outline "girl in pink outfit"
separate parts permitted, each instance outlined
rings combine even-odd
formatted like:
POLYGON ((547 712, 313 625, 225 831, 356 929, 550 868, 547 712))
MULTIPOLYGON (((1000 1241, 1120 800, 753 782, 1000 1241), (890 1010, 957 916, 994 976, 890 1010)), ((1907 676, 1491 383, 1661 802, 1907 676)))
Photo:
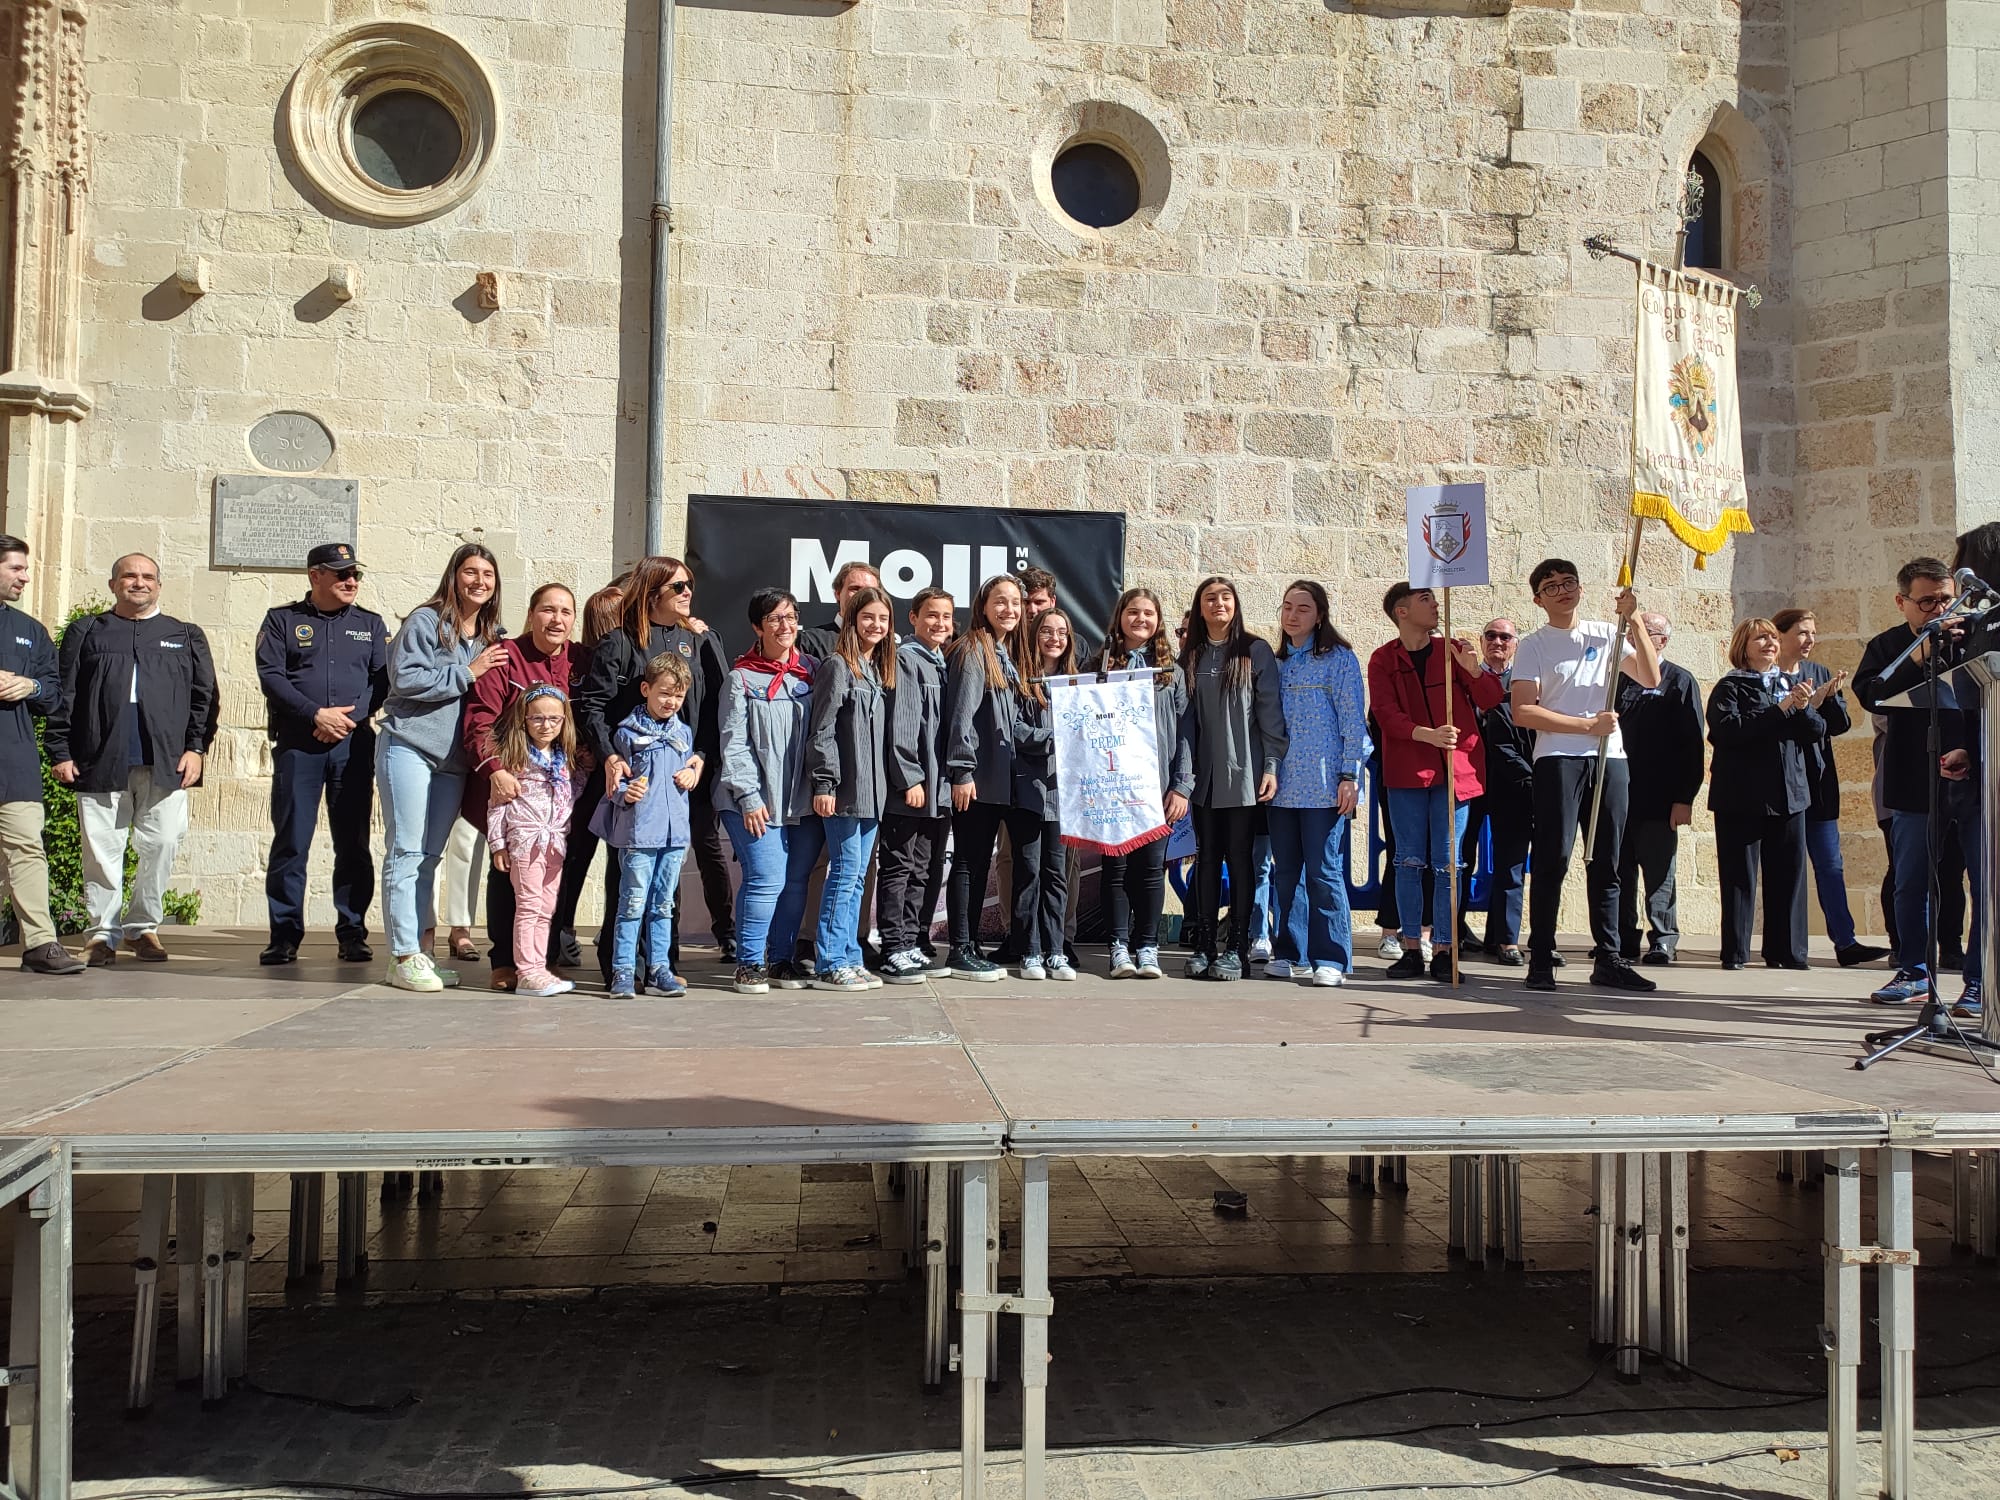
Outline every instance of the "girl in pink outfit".
POLYGON ((516 896, 514 940, 518 977, 516 994, 549 997, 574 990, 573 982, 552 976, 546 965, 551 919, 556 904, 575 795, 574 765, 576 740, 568 699, 558 687, 537 683, 512 701, 502 716, 495 735, 497 760, 520 784, 514 799, 488 808, 487 831, 494 867, 510 876, 516 896))

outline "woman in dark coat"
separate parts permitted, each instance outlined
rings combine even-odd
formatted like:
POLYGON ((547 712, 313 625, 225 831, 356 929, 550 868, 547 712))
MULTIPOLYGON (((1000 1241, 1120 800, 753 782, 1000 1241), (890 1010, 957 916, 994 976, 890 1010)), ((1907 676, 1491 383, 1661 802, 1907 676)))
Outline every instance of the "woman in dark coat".
POLYGON ((1804 678, 1787 678, 1778 668, 1782 637, 1772 620, 1754 617, 1737 625, 1729 648, 1730 671, 1717 682, 1707 702, 1708 737, 1714 748, 1710 786, 1722 896, 1722 967, 1733 970, 1745 968, 1754 921, 1760 864, 1765 893, 1763 956, 1768 968, 1807 969, 1805 819, 1812 800, 1807 752, 1825 735, 1825 722, 1812 706, 1815 686, 1804 678))

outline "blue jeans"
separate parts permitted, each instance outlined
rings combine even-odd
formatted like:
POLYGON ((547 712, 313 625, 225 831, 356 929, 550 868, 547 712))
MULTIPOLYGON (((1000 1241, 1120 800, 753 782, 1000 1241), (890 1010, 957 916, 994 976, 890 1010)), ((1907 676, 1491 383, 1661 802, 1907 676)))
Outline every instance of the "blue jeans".
POLYGON ((438 771, 422 753, 385 734, 377 740, 376 776, 385 837, 382 877, 384 924, 392 956, 405 957, 419 952, 422 933, 435 927, 434 895, 437 867, 447 843, 463 797, 465 773, 438 771))
POLYGON ((620 867, 619 904, 613 938, 611 964, 614 974, 635 971, 642 924, 645 930, 646 950, 656 973, 667 969, 678 886, 688 848, 637 848, 612 850, 620 867))
POLYGON ((736 906, 736 935, 740 965, 756 965, 790 961, 804 907, 809 878, 825 843, 821 820, 810 815, 790 827, 771 823, 761 838, 751 839, 739 812, 723 808, 719 813, 743 873, 736 906))
MULTIPOLYGON (((1924 969, 1927 964, 1929 929, 1929 889, 1933 864, 1929 847, 1930 818, 1927 814, 1891 810, 1890 837, 1897 937, 1895 960, 1899 968, 1924 969)), ((1981 934, 1981 882, 1977 792, 1967 795, 1948 786, 1943 792, 1942 815, 1949 817, 1958 810, 1956 835, 1960 840, 1968 877, 1970 917, 1962 976, 1969 983, 1982 979, 1981 934)))
POLYGON ((1396 845, 1395 873, 1401 934, 1407 941, 1421 937, 1423 880, 1426 865, 1434 872, 1432 924, 1433 941, 1442 947, 1456 941, 1451 919, 1452 889, 1450 868, 1466 828, 1467 808, 1463 803, 1454 804, 1445 786, 1430 788, 1388 788, 1387 796, 1396 845))
POLYGON ((1824 915, 1829 938, 1837 949, 1850 946, 1856 942, 1856 928, 1847 897, 1838 820, 1817 820, 1808 818, 1805 826, 1807 847, 1818 901, 1824 915))
POLYGON ((1309 961, 1316 967, 1332 966, 1346 972, 1351 969, 1351 918, 1347 889, 1348 819, 1338 817, 1333 808, 1267 808, 1273 863, 1273 892, 1277 909, 1287 913, 1274 942, 1274 956, 1296 964, 1309 961))
POLYGON ((1273 841, 1267 833, 1252 839, 1252 865, 1256 872, 1256 883, 1250 918, 1251 943, 1272 938, 1278 923, 1273 920, 1273 841))
POLYGON ((878 820, 836 815, 820 819, 828 860, 815 933, 816 969, 823 974, 842 968, 861 968, 864 959, 857 931, 869 857, 878 831, 878 820))

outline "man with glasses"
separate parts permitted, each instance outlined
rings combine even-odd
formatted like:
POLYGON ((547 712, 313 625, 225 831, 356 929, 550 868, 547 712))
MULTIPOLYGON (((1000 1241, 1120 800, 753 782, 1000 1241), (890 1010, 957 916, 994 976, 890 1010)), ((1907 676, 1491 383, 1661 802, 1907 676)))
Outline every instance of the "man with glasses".
POLYGON ((1553 557, 1536 564, 1527 581, 1548 623, 1518 642, 1510 691, 1515 724, 1536 734, 1528 989, 1553 990, 1555 952, 1563 884, 1578 831, 1594 796, 1599 745, 1605 743, 1604 791, 1586 883, 1595 956, 1590 983, 1631 992, 1650 992, 1657 987, 1623 959, 1618 938, 1620 841, 1627 814, 1629 778, 1617 712, 1604 710, 1612 671, 1619 670, 1643 687, 1658 687, 1661 677, 1653 643, 1645 633, 1624 630, 1637 611, 1637 598, 1629 587, 1617 595, 1618 624, 1577 619, 1583 593, 1575 564, 1553 557))
MULTIPOLYGON (((1895 926, 1895 976, 1872 995, 1879 1004, 1906 1004, 1924 1000, 1930 989, 1927 948, 1930 927, 1929 888, 1933 867, 1929 810, 1940 767, 1929 751, 1929 707, 1887 707, 1883 701, 1917 687, 1921 699, 1932 643, 1927 642, 1892 675, 1885 670, 1919 632, 1953 604, 1957 590, 1948 565, 1935 557, 1918 557, 1898 571, 1895 601, 1904 621, 1869 641, 1853 678, 1857 698, 1868 711, 1880 715, 1886 724, 1880 759, 1882 802, 1888 815, 1895 926)), ((1963 724, 1950 684, 1941 684, 1941 756, 1965 748, 1963 724)))
POLYGON ((1629 803, 1621 844, 1619 950, 1628 963, 1640 958, 1639 921, 1642 909, 1648 931, 1644 961, 1651 965, 1671 965, 1678 947, 1676 864, 1679 830, 1691 822, 1693 804, 1706 776, 1705 716, 1699 686, 1688 670, 1666 659, 1672 624, 1662 612, 1642 612, 1636 621, 1652 644, 1660 666, 1660 685, 1647 689, 1628 676, 1619 685, 1617 709, 1628 756, 1629 803))
POLYGON ((371 720, 387 696, 387 630, 380 616, 356 605, 363 569, 349 543, 326 543, 310 549, 306 561, 309 592, 302 600, 269 610, 259 633, 256 658, 273 746, 272 841, 266 882, 270 942, 259 958, 264 965, 292 964, 305 934, 305 891, 307 867, 322 799, 327 807, 333 850, 332 887, 340 961, 368 963, 366 914, 375 892, 375 867, 368 841, 373 798, 375 736, 371 720))
MULTIPOLYGON (((1524 960, 1519 946, 1525 873, 1532 828, 1534 734, 1515 725, 1510 704, 1504 696, 1500 705, 1480 715, 1480 730, 1486 742, 1486 792, 1472 803, 1462 864, 1466 874, 1466 896, 1461 909, 1470 914, 1470 876, 1480 846, 1482 823, 1491 838, 1484 952, 1499 963, 1519 967, 1524 960)), ((1489 621, 1482 630, 1480 645, 1483 672, 1498 679, 1504 695, 1510 691, 1519 632, 1513 620, 1502 617, 1489 621)))

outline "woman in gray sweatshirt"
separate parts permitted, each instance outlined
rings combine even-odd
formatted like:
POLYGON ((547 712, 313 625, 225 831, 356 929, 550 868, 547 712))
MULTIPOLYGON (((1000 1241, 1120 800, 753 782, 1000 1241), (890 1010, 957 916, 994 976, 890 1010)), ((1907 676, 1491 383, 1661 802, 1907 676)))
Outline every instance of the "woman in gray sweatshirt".
POLYGON ((799 630, 796 599, 784 589, 763 589, 752 595, 747 612, 754 634, 754 647, 737 658, 726 678, 720 708, 720 765, 714 793, 716 811, 734 848, 743 875, 735 912, 739 956, 734 987, 738 993, 765 994, 773 982, 784 988, 802 988, 805 982, 790 960, 803 910, 808 880, 824 844, 821 822, 812 810, 804 762, 816 661, 795 649, 799 630), (767 970, 767 953, 781 956, 767 970))
POLYGON ((1206 578, 1197 589, 1181 663, 1190 696, 1181 731, 1190 743, 1195 784, 1190 799, 1197 843, 1197 882, 1193 916, 1203 926, 1203 948, 1188 960, 1188 978, 1238 979, 1247 971, 1253 935, 1248 917, 1255 880, 1250 848, 1262 825, 1262 807, 1277 795, 1279 766, 1288 748, 1281 683, 1274 651, 1265 641, 1246 632, 1235 584, 1224 576, 1206 578), (1217 956, 1222 870, 1226 863, 1231 895, 1233 951, 1217 956))
POLYGON ((392 956, 389 983, 400 989, 434 993, 457 981, 455 973, 437 970, 429 955, 435 937, 434 894, 436 868, 462 804, 468 767, 461 740, 461 720, 471 683, 506 662, 500 622, 501 594, 495 557, 486 547, 468 543, 455 551, 432 597, 406 617, 389 647, 390 688, 377 741, 376 770, 385 841, 382 875, 384 920, 392 956))
POLYGON ((813 792, 812 810, 821 820, 829 859, 815 934, 816 970, 810 982, 815 989, 866 990, 883 983, 866 969, 857 933, 866 874, 885 801, 884 745, 887 715, 885 692, 895 687, 897 666, 889 596, 878 588, 866 588, 848 599, 834 651, 816 670, 806 768, 813 792))

